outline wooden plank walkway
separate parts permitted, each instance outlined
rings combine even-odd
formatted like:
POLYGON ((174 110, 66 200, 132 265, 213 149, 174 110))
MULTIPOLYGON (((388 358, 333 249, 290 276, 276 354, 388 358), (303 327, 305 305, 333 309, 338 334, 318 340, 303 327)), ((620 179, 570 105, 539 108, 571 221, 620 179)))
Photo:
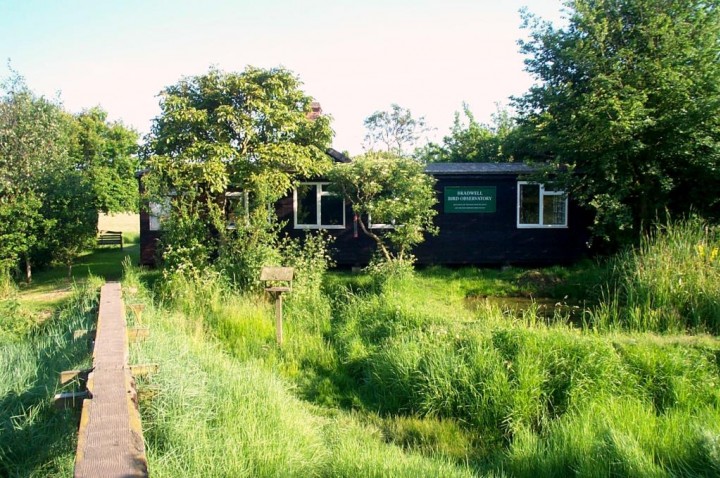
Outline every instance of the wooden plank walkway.
POLYGON ((114 478, 147 477, 148 471, 139 412, 137 406, 137 396, 128 361, 128 341, 124 305, 122 299, 120 282, 109 282, 101 288, 99 313, 96 338, 93 353, 93 369, 88 378, 87 387, 90 398, 84 400, 79 432, 74 477, 79 478, 93 477, 114 478))

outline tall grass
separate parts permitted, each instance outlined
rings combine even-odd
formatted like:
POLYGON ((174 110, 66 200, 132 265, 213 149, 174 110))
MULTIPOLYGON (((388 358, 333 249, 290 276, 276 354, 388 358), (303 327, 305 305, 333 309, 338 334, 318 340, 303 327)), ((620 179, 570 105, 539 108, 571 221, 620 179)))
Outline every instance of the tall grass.
MULTIPOLYGON (((139 361, 161 362, 161 373, 146 385, 156 395, 142 404, 153 474, 212 476, 449 476, 483 475, 544 476, 716 476, 720 474, 720 342, 712 337, 668 336, 669 331, 714 331, 717 261, 715 232, 694 222, 671 224, 613 263, 614 281, 606 285, 607 301, 585 312, 586 327, 572 326, 561 311, 548 321, 534 306, 517 315, 493 305, 468 306, 466 297, 526 293, 528 286, 518 280, 538 281, 538 273, 437 270, 402 274, 380 281, 361 276, 342 281, 334 274, 322 290, 315 276, 288 296, 285 306, 286 342, 282 348, 275 346, 271 304, 260 296, 239 293, 212 272, 202 277, 171 276, 156 310, 147 292, 140 293, 150 305, 149 320, 156 329, 150 341, 136 351, 139 361), (644 331, 666 331, 661 337, 644 331)), ((128 271, 125 283, 138 282, 137 272, 128 271)), ((545 286, 562 290, 553 279, 545 286)))
POLYGON ((666 223, 653 233, 644 237, 638 247, 620 254, 611 261, 615 281, 609 285, 602 305, 591 313, 593 323, 602 327, 612 326, 641 331, 647 330, 677 332, 688 330, 702 332, 720 333, 720 230, 696 219, 666 223))
MULTIPOLYGON (((31 314, 27 314, 15 305, 13 309, 13 328, 6 327, 9 317, 3 315, 0 320, 4 333, 0 335, 0 476, 69 476, 73 464, 78 415, 74 410, 55 410, 52 404, 52 397, 59 389, 59 373, 64 370, 87 367, 91 361, 87 340, 74 340, 73 332, 78 329, 89 329, 95 318, 99 283, 98 279, 92 279, 86 285, 76 288, 69 302, 55 312, 53 316, 38 324, 31 314)), ((68 384, 66 388, 72 388, 77 384, 68 384)))
MULTIPOLYGON (((140 384, 141 396, 146 389, 152 396, 141 401, 150 470, 154 476, 268 476, 337 477, 376 476, 381 477, 450 476, 472 476, 468 469, 443 459, 431 459, 384 442, 380 431, 375 427, 362 423, 351 414, 329 414, 299 399, 293 392, 293 386, 277 374, 302 357, 309 359, 312 352, 295 350, 292 340, 281 350, 270 343, 258 348, 246 342, 233 340, 234 334, 242 336, 251 334, 252 326, 238 325, 230 331, 230 324, 244 320, 244 316, 226 315, 231 307, 250 313, 249 322, 253 322, 255 299, 240 296, 233 300, 218 282, 209 281, 203 284, 176 281, 174 285, 173 312, 164 307, 156 308, 143 291, 136 272, 130 270, 123 282, 126 287, 140 290, 134 299, 143 298, 149 304, 142 317, 154 329, 151 338, 131 351, 135 360, 160 363, 160 373, 140 384)), ((311 318, 297 325, 299 331, 317 331, 323 327, 317 319, 311 318)), ((290 312, 297 311, 300 304, 292 304, 290 312)), ((268 313, 267 307, 259 303, 260 310, 268 313)), ((263 318, 270 323, 269 313, 263 318)))
POLYGON ((579 470, 591 476, 632 475, 710 476, 720 472, 717 450, 720 440, 716 418, 720 415, 720 372, 717 359, 720 349, 717 341, 687 346, 650 336, 602 335, 561 324, 548 325, 527 310, 523 317, 512 317, 496 307, 480 308, 476 322, 460 321, 437 313, 443 308, 427 307, 423 309, 393 299, 394 292, 388 289, 380 294, 353 297, 338 308, 335 340, 342 362, 351 367, 352 374, 361 384, 361 396, 367 409, 377 410, 392 423, 400 416, 456 421, 466 430, 472 444, 465 458, 486 473, 506 469, 519 476, 566 476, 579 470), (662 443, 652 442, 655 433, 663 439, 662 443))

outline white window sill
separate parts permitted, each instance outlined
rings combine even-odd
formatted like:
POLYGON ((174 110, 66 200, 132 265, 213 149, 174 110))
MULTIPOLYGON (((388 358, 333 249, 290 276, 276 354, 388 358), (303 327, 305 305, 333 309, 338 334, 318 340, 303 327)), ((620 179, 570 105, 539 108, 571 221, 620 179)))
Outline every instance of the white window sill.
POLYGON ((518 224, 517 227, 519 229, 566 229, 569 227, 566 225, 548 225, 526 224, 518 224))
POLYGON ((294 229, 300 230, 307 229, 334 229, 338 230, 345 229, 345 225, 333 225, 335 226, 329 225, 296 225, 295 224, 294 229))

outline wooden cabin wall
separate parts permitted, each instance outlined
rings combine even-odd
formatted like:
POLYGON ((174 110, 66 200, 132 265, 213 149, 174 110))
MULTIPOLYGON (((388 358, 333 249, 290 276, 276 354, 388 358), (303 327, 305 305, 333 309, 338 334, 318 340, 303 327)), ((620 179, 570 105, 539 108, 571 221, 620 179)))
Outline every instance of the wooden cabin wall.
MULTIPOLYGON (((587 255, 591 215, 570 199, 568 206, 568 226, 564 228, 517 228, 517 175, 463 175, 438 175, 436 186, 438 201, 434 223, 439 229, 438 236, 426 235, 426 240, 413 251, 420 265, 444 264, 449 265, 546 265, 571 263, 587 255), (494 186, 496 190, 496 211, 487 213, 444 213, 443 192, 447 186, 494 186)), ((331 247, 333 259, 340 266, 362 266, 369 262, 376 248, 375 242, 358 228, 356 236, 354 231, 352 207, 347 203, 345 229, 330 229, 326 232, 335 239, 331 247)), ((149 212, 143 209, 140 214, 141 248, 140 263, 144 265, 154 265, 156 260, 156 247, 161 231, 149 231, 149 212)), ((293 199, 291 194, 276 203, 276 210, 280 221, 285 223, 283 231, 291 237, 302 237, 317 230, 294 229, 293 224, 293 199)))
MULTIPOLYGON (((142 266, 156 266, 157 254, 158 243, 160 235, 160 231, 150 231, 150 216, 147 204, 143 201, 140 208, 139 218, 140 224, 140 251, 139 264, 142 266)), ((139 189, 140 197, 143 198, 144 190, 141 177, 138 177, 139 189)))
POLYGON ((428 265, 433 264, 459 265, 468 264, 486 265, 535 264, 562 264, 576 261, 587 254, 588 229, 590 216, 571 199, 568 205, 568 226, 561 228, 517 228, 517 175, 492 175, 476 177, 462 176, 441 176, 437 178, 436 188, 439 201, 435 208, 438 212, 433 221, 440 231, 437 236, 426 236, 426 240, 414 250, 419 263, 428 265), (444 213, 444 188, 450 186, 496 186, 496 211, 484 213, 444 213))
MULTIPOLYGON (((564 228, 517 228, 517 185, 518 179, 516 175, 486 175, 480 176, 458 175, 437 177, 436 189, 438 201, 434 223, 440 229, 437 236, 427 235, 424 242, 416 247, 413 252, 421 265, 443 264, 450 265, 474 264, 479 265, 531 264, 536 265, 563 264, 575 262, 587 254, 588 228, 591 216, 570 199, 568 207, 568 226, 564 228), (485 213, 444 213, 444 188, 450 186, 496 186, 496 211, 485 213)), ((326 230, 334 238, 333 257, 337 264, 344 266, 367 265, 376 247, 373 240, 358 229, 358 237, 354 236, 351 205, 346 205, 346 227, 341 230, 326 230)), ((281 221, 287 222, 284 231, 292 237, 302 237, 307 231, 293 228, 293 198, 289 196, 277 202, 277 210, 281 221)))

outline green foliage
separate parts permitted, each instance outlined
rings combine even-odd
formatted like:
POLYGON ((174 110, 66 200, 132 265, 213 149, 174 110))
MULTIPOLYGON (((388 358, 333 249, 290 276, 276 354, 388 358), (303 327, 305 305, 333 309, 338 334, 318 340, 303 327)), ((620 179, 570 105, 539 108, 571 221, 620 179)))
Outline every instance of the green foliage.
POLYGON ((97 232, 98 211, 95 205, 92 184, 89 179, 78 171, 69 170, 56 173, 53 178, 53 188, 47 191, 41 212, 46 221, 52 221, 52 227, 42 246, 41 253, 46 251, 52 259, 67 266, 70 275, 72 265, 81 253, 92 246, 97 232))
POLYGON ((321 292, 325 275, 328 269, 334 265, 330 252, 333 239, 327 232, 322 230, 317 233, 307 233, 303 239, 293 239, 286 237, 280 245, 280 252, 283 257, 283 264, 290 267, 294 267, 295 275, 293 286, 292 300, 302 300, 314 296, 318 296, 321 292))
POLYGON ((266 70, 250 67, 240 73, 226 73, 213 69, 204 75, 184 79, 161 92, 161 114, 155 121, 147 146, 149 172, 144 179, 150 198, 162 198, 172 193, 175 223, 169 227, 179 230, 163 235, 169 263, 191 263, 194 268, 206 267, 217 257, 216 267, 241 288, 257 288, 260 266, 278 262, 277 241, 278 224, 268 207, 290 190, 299 177, 312 177, 327 171, 331 163, 325 153, 332 135, 328 117, 312 114, 312 99, 301 90, 299 80, 290 72, 281 68, 266 70), (235 229, 229 230, 224 223, 225 192, 230 185, 247 193, 249 200, 247 221, 237 221, 235 229))
POLYGON ((21 201, 18 196, 2 195, 0 199, 0 267, 4 272, 13 271, 21 257, 27 257, 35 244, 39 233, 43 231, 46 224, 40 212, 41 203, 36 194, 29 191, 21 201))
POLYGON ((442 144, 431 143, 415 153, 422 162, 493 162, 504 161, 508 160, 503 150, 503 144, 515 126, 507 110, 498 108, 498 112, 494 116, 494 125, 481 124, 475 118, 468 105, 464 103, 462 108, 464 117, 462 120, 459 112, 455 113, 454 122, 449 135, 443 138, 442 144))
POLYGON ((428 131, 424 117, 414 118, 409 110, 396 104, 391 104, 391 111, 376 111, 364 120, 364 124, 367 131, 365 138, 365 149, 370 152, 378 152, 383 151, 399 156, 409 156, 422 138, 428 131))
POLYGON ((437 202, 433 188, 434 180, 424 172, 422 164, 410 159, 398 157, 391 154, 375 153, 368 153, 348 163, 338 163, 329 174, 332 188, 345 198, 352 205, 362 231, 375 241, 384 260, 412 261, 410 256, 411 248, 424 240, 424 234, 437 232, 431 221, 437 212, 432 208, 437 202), (381 231, 370 227, 370 220, 375 224, 390 224, 394 226, 381 231))
POLYGON ((25 263, 27 281, 31 276, 31 266, 57 261, 70 266, 95 235, 97 226, 97 210, 114 211, 134 209, 137 195, 134 175, 136 164, 131 155, 136 147, 137 134, 116 123, 108 126, 104 111, 96 108, 74 117, 65 112, 59 102, 36 96, 16 72, 1 85, 3 95, 0 99, 0 221, 0 269, 14 269, 22 259, 25 263))
POLYGON ((255 207, 261 208, 278 199, 291 188, 296 176, 311 177, 325 171, 330 165, 324 151, 328 147, 332 134, 327 116, 311 116, 312 99, 301 90, 299 81, 290 71, 280 68, 266 70, 249 67, 241 73, 226 73, 213 69, 204 75, 183 79, 175 85, 165 88, 161 94, 161 115, 155 120, 147 146, 147 162, 152 174, 160 175, 166 187, 185 193, 195 192, 213 197, 223 193, 230 184, 256 195, 255 207))
POLYGON ((119 122, 108 122, 106 112, 98 107, 93 107, 75 116, 74 139, 70 153, 79 168, 87 175, 97 208, 104 213, 136 212, 138 208, 138 185, 134 175, 139 167, 137 156, 138 147, 137 143, 139 136, 137 132, 119 122))
POLYGON ((0 100, 0 214, 5 220, 0 227, 0 260, 5 268, 17 265, 21 258, 25 260, 29 274, 32 256, 47 246, 45 239, 50 229, 55 223, 52 218, 44 217, 42 210, 46 193, 56 186, 54 182, 55 175, 70 168, 68 149, 71 119, 57 104, 32 94, 19 75, 16 74, 2 83, 3 96, 0 100))
POLYGON ((214 268, 222 274, 236 287, 240 290, 249 291, 260 291, 263 285, 259 280, 261 268, 265 266, 278 265, 283 262, 279 239, 280 225, 277 221, 275 215, 270 213, 267 208, 258 208, 249 214, 247 221, 238 220, 233 228, 228 228, 226 219, 222 210, 215 208, 211 217, 213 226, 219 238, 217 259, 214 263, 214 268))
POLYGON ((13 315, 15 330, 8 330, 4 318, 0 316, 0 362, 4 365, 0 369, 0 476, 36 476, 59 477, 72 475, 78 419, 77 413, 71 410, 56 410, 52 402, 53 394, 62 391, 70 391, 77 386, 76 382, 61 386, 58 382, 58 372, 63 370, 86 369, 91 364, 86 341, 73 339, 73 331, 91 328, 96 315, 99 282, 93 280, 83 287, 76 287, 67 303, 39 325, 36 316, 22 305, 17 305, 13 315), (18 312, 26 321, 24 326, 19 323, 18 312))
POLYGON ((207 218, 204 213, 204 209, 201 204, 183 195, 173 198, 171 211, 168 216, 163 222, 163 235, 159 246, 165 272, 170 275, 175 273, 186 274, 190 277, 197 277, 207 266, 216 246, 206 225, 207 218))
POLYGON ((633 241, 656 220, 664 217, 666 210, 673 214, 695 211, 709 217, 717 218, 720 193, 720 117, 715 113, 720 99, 720 43, 720 12, 715 2, 636 0, 573 0, 568 2, 568 26, 557 28, 530 15, 525 14, 525 27, 529 29, 530 39, 521 43, 528 70, 539 82, 515 103, 520 115, 520 130, 526 141, 535 144, 536 154, 557 166, 567 167, 568 174, 562 181, 564 189, 596 212, 595 234, 614 243, 633 241))

